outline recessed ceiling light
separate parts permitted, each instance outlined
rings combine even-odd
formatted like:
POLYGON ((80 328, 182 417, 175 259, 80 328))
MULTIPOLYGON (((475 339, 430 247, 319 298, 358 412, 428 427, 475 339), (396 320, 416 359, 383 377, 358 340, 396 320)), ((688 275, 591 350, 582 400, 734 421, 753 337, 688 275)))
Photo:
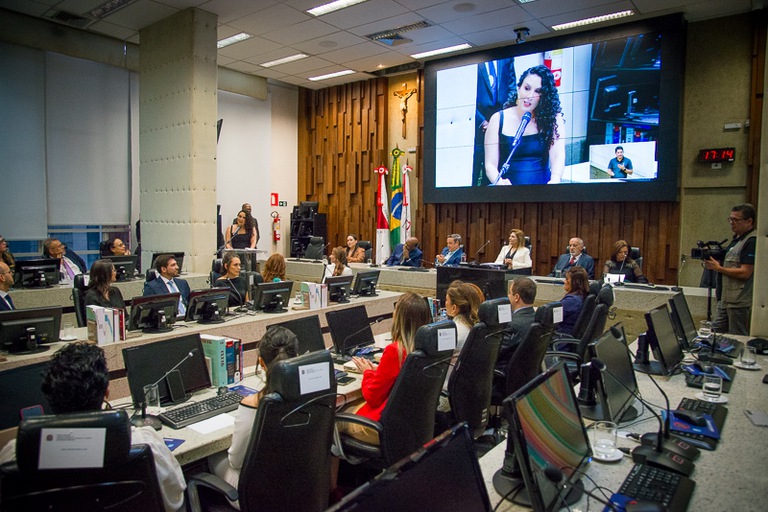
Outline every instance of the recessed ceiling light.
POLYGON ((565 30, 578 27, 626 17, 634 15, 633 10, 626 10, 608 14, 579 20, 552 26, 551 28, 556 31, 561 30, 565 30))
POLYGON ((296 54, 286 57, 270 61, 260 64, 260 66, 268 68, 271 67, 291 62, 303 59, 308 57, 308 55, 301 53, 296 54))
POLYGON ((99 6, 90 11, 90 14, 95 17, 102 18, 136 1, 137 0, 108 0, 99 6))
POLYGON ((457 12, 464 13, 471 12, 475 10, 476 9, 476 5, 472 3, 458 3, 453 6, 453 10, 457 12))
POLYGON ((253 36, 244 32, 222 39, 217 42, 217 48, 220 49, 225 47, 251 38, 253 36))
POLYGON ((425 58, 438 55, 449 53, 466 49, 471 48, 470 44, 465 43, 463 44, 457 45, 425 52, 415 54, 411 55, 412 58, 417 59, 425 58))
POLYGON ((315 16, 320 16, 326 14, 349 7, 366 1, 368 0, 338 0, 322 5, 321 5, 305 11, 315 16))
POLYGON ((535 0, 518 0, 519 3, 523 4, 532 2, 535 0))
POLYGON ((313 81, 319 81, 334 78, 351 74, 356 73, 352 70, 345 70, 343 71, 337 72, 329 74, 313 77, 309 77, 308 80, 313 81))

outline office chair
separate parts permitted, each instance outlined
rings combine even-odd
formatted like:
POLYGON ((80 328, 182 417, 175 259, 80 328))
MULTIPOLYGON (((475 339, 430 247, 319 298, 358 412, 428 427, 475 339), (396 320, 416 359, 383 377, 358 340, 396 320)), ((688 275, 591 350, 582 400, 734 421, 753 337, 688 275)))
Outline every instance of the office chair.
POLYGON ((0 480, 3 511, 18 511, 25 512, 42 510, 53 511, 163 511, 164 507, 151 449, 146 445, 131 446, 131 427, 127 413, 121 410, 32 417, 22 421, 17 435, 16 452, 17 461, 0 465, 0 480), (104 432, 103 447, 103 460, 98 461, 99 467, 83 466, 82 456, 77 451, 71 452, 71 457, 57 458, 60 464, 53 468, 44 467, 49 461, 42 449, 45 440, 42 435, 43 428, 66 433, 76 428, 87 428, 104 432))
POLYGON ((312 236, 303 256, 306 259, 317 260, 321 260, 324 255, 323 251, 325 246, 323 237, 316 236, 312 236))
POLYGON ((222 258, 216 258, 212 260, 211 271, 209 277, 209 284, 213 287, 216 280, 224 273, 222 265, 222 258))
POLYGON ((359 241, 357 245, 360 247, 364 248, 365 252, 365 257, 364 255, 365 262, 366 262, 372 258, 372 245, 371 241, 359 241))
MULTIPOLYGON (((230 501, 239 500, 240 510, 244 512, 255 510, 266 511, 286 510, 297 511, 323 511, 328 505, 330 478, 330 451, 333 435, 336 395, 336 384, 331 356, 327 351, 317 351, 275 363, 268 375, 268 392, 259 402, 250 440, 236 489, 217 476, 207 473, 200 473, 187 478, 188 509, 192 512, 207 510, 206 501, 223 502, 220 495, 224 495, 230 501), (302 394, 302 371, 311 366, 323 385, 302 394)), ((229 505, 226 510, 235 510, 229 505)))
POLYGON ((88 287, 85 284, 85 275, 79 274, 74 276, 72 295, 73 303, 78 327, 85 327, 87 324, 87 319, 85 301, 85 295, 88 287))
MULTIPOLYGON (((583 303, 582 309, 574 325, 570 335, 562 336, 566 338, 571 338, 580 339, 583 335, 588 323, 592 316, 597 302, 597 296, 602 286, 601 281, 591 281, 589 288, 589 292, 583 303)), ((558 335, 555 333, 554 339, 558 340, 558 335)))
POLYGON ((643 258, 641 254, 641 251, 639 247, 630 247, 629 256, 631 259, 635 261, 638 265, 638 266, 642 268, 643 258))
POLYGON ((457 329, 452 319, 421 326, 416 335, 414 351, 407 355, 378 422, 355 414, 347 413, 337 413, 337 423, 350 422, 368 426, 378 432, 380 444, 376 445, 363 442, 342 432, 338 434, 342 456, 350 455, 364 459, 364 464, 381 469, 385 468, 416 450, 433 437, 437 403, 454 347, 442 347, 437 343, 440 331, 457 329))
POLYGON ((499 350, 501 339, 501 333, 505 324, 499 324, 499 307, 506 307, 511 313, 511 307, 507 297, 484 301, 479 308, 479 322, 472 327, 456 362, 448 378, 447 392, 443 392, 448 398, 451 407, 450 412, 437 412, 437 430, 441 432, 461 422, 467 422, 473 437, 477 438, 484 432, 488 424, 494 368, 499 350))
POLYGON ((152 268, 151 268, 146 270, 145 275, 145 282, 150 282, 161 276, 160 275, 159 273, 156 269, 152 268))

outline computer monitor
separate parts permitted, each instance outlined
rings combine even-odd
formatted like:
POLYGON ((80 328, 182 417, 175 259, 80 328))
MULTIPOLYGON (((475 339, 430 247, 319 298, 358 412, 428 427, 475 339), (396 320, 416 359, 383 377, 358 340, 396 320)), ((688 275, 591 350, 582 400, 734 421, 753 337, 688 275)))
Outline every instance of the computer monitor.
POLYGON ((313 213, 317 213, 319 208, 319 202, 315 201, 302 201, 298 208, 298 216, 301 218, 311 218, 313 213))
POLYGON ((343 355, 347 355, 354 349, 361 346, 370 345, 374 343, 374 337, 372 331, 371 326, 365 306, 361 305, 338 310, 325 312, 327 322, 336 353, 343 355))
POLYGON ((63 307, 55 306, 6 311, 0 312, 0 347, 10 353, 23 354, 33 354, 48 351, 49 347, 40 345, 59 342, 61 319, 63 307))
POLYGON ((679 345, 666 304, 663 304, 645 314, 647 329, 645 336, 647 345, 652 352, 656 361, 650 361, 646 364, 635 362, 635 369, 656 375, 670 375, 676 370, 678 365, 683 360, 683 353, 679 345))
POLYGON ((188 395, 198 390, 210 387, 211 383, 199 334, 191 334, 185 336, 122 349, 123 357, 133 404, 137 408, 144 400, 144 386, 159 381, 158 386, 162 405, 171 403, 171 398, 166 379, 161 379, 163 375, 184 359, 188 357, 178 368, 185 393, 188 395))
POLYGON ((170 293, 170 294, 134 297, 132 300, 128 330, 142 330, 146 333, 151 333, 168 332, 173 329, 169 326, 175 322, 178 310, 178 306, 180 293, 170 293))
POLYGON ((156 264, 156 260, 159 256, 164 255, 172 255, 176 261, 179 269, 179 273, 181 273, 183 268, 183 263, 185 255, 185 252, 181 251, 164 251, 162 252, 154 252, 152 255, 150 268, 155 268, 156 264))
POLYGON ((43 374, 48 362, 46 361, 10 369, 0 372, 0 430, 18 426, 21 419, 29 414, 52 414, 49 404, 41 389, 43 374))
POLYGON ((369 296, 377 296, 376 289, 380 274, 380 270, 367 270, 365 271, 361 271, 356 274, 354 285, 351 292, 351 295, 369 296))
POLYGON ((436 296, 444 306, 446 292, 452 281, 459 280, 463 282, 474 283, 482 290, 486 300, 504 297, 507 296, 507 271, 492 269, 479 266, 441 266, 437 268, 437 285, 436 296))
POLYGON ((524 483, 524 489, 515 494, 511 493, 511 501, 531 507, 536 511, 551 511, 576 502, 582 494, 579 476, 591 455, 590 444, 580 414, 572 387, 562 361, 537 377, 503 402, 510 421, 509 434, 513 441, 515 454, 524 483), (549 467, 561 472, 564 481, 556 482, 547 477, 545 472, 549 467))
POLYGON ((639 413, 633 406, 638 388, 631 357, 626 345, 623 326, 619 323, 614 326, 621 334, 621 339, 615 338, 610 329, 600 336, 591 348, 593 355, 603 363, 604 367, 600 372, 600 377, 594 384, 597 405, 580 405, 582 416, 588 419, 598 421, 610 421, 616 423, 626 422, 635 419, 639 413))
POLYGON ((284 327, 292 332, 297 336, 299 345, 298 352, 300 354, 321 350, 325 350, 325 343, 322 332, 318 315, 311 315, 279 323, 273 325, 284 327))
POLYGON ((420 512, 431 510, 473 512, 489 512, 492 508, 468 427, 463 423, 441 434, 415 453, 390 467, 375 478, 354 491, 327 512, 420 512))
POLYGON ((290 300, 293 286, 293 281, 278 281, 280 282, 255 283, 252 290, 254 309, 263 311, 266 313, 283 313, 287 311, 286 308, 290 300))
POLYGON ((342 275, 340 276, 334 276, 326 277, 324 281, 328 288, 328 301, 333 302, 344 303, 349 302, 348 295, 351 289, 354 276, 350 275, 342 275))
POLYGON ((16 260, 15 267, 15 281, 14 286, 20 288, 46 288, 58 284, 60 280, 60 265, 61 259, 55 258, 42 258, 44 259, 16 260))
POLYGON ((138 261, 138 255, 108 255, 103 257, 103 258, 111 261, 115 267, 116 273, 116 281, 123 281, 130 280, 135 277, 138 261))
POLYGON ((689 350, 693 345, 698 335, 697 330, 685 297, 682 291, 677 293, 668 301, 671 312, 671 318, 682 350, 689 350))
POLYGON ((186 311, 185 321, 189 322, 194 321, 203 324, 220 323, 224 322, 223 317, 227 312, 230 293, 228 288, 195 289, 190 292, 188 305, 186 311))

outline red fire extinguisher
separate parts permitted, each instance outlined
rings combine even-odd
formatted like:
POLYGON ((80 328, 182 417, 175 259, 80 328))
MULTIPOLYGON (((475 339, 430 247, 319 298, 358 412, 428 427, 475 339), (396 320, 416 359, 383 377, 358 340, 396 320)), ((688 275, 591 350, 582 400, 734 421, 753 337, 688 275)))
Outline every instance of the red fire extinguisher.
POLYGON ((281 238, 281 221, 280 214, 276 211, 271 212, 271 217, 273 218, 272 225, 272 230, 273 242, 278 242, 281 238))

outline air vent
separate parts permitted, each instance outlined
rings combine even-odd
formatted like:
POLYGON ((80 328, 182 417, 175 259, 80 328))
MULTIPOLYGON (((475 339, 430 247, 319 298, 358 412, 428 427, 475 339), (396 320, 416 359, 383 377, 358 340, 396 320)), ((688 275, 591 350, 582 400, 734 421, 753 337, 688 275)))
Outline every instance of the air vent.
POLYGON ((62 24, 82 29, 86 28, 96 21, 96 20, 79 15, 59 10, 52 10, 45 13, 43 17, 62 24))
POLYGON ((413 41, 400 35, 403 33, 424 28, 431 26, 427 21, 421 21, 416 23, 403 26, 397 28, 379 32, 365 36, 367 38, 371 40, 392 46, 413 41))

